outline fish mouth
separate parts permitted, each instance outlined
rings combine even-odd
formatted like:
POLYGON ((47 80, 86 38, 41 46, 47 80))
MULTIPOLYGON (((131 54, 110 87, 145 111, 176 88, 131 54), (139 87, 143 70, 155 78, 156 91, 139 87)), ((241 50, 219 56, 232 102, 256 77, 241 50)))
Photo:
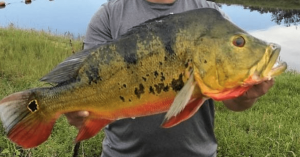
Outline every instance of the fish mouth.
POLYGON ((268 46, 267 51, 269 51, 271 55, 270 56, 269 61, 266 66, 264 70, 262 71, 261 76, 263 78, 270 79, 281 74, 282 73, 287 69, 287 63, 285 62, 280 61, 279 56, 281 49, 281 47, 279 45, 272 43, 268 46))
POLYGON ((279 60, 279 56, 281 48, 279 45, 272 43, 266 48, 266 51, 264 57, 260 60, 262 61, 258 62, 254 70, 254 73, 252 73, 251 77, 247 78, 243 83, 242 86, 247 86, 260 83, 266 80, 269 80, 274 77, 279 75, 284 72, 287 68, 287 63, 279 60))

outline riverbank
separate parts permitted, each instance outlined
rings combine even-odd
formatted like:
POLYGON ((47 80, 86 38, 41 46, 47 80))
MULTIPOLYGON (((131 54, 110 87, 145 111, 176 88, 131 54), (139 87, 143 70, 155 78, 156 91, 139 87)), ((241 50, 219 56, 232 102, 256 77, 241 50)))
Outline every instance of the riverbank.
MULTIPOLYGON (((255 106, 248 110, 243 112, 232 112, 226 109, 222 104, 218 103, 216 105, 215 133, 219 143, 218 150, 218 156, 293 156, 300 155, 300 75, 293 72, 288 72, 276 78, 276 83, 269 93, 259 99, 255 106)), ((60 36, 54 35, 48 32, 29 30, 16 29, 15 27, 0 28, 0 99, 9 94, 19 91, 40 86, 47 86, 49 85, 38 81, 41 77, 47 73, 59 63, 69 56, 78 51, 82 49, 82 39, 73 39, 69 36, 60 36)), ((72 156, 73 148, 74 144, 73 141, 77 133, 76 129, 68 125, 67 121, 63 115, 57 122, 49 139, 44 143, 36 148, 24 150, 13 144, 6 138, 1 124, 0 127, 0 156, 54 156, 72 156)), ((101 142, 104 136, 102 132, 91 139, 82 142, 79 152, 80 157, 99 156, 101 151, 101 142)))
POLYGON ((242 5, 246 7, 253 7, 261 10, 264 9, 269 8, 267 9, 273 8, 271 9, 276 9, 281 8, 279 9, 293 10, 291 9, 300 10, 300 0, 284 0, 286 1, 280 0, 271 0, 273 1, 267 0, 211 0, 217 3, 221 3, 229 5, 234 4, 242 5))

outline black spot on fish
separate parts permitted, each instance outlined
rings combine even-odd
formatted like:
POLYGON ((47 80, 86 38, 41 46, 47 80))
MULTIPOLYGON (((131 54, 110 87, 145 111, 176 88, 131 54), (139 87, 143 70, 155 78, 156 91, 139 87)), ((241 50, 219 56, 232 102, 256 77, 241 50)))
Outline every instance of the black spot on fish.
POLYGON ((188 62, 185 63, 185 68, 189 67, 188 66, 188 62))
POLYGON ((146 81, 146 78, 144 77, 141 78, 145 81, 146 81))
POLYGON ((154 86, 155 88, 155 90, 159 95, 161 92, 164 88, 164 83, 157 83, 159 84, 155 84, 154 86))
POLYGON ((149 93, 155 94, 154 90, 152 86, 150 86, 149 89, 149 93))
POLYGON ((30 102, 29 103, 27 107, 31 112, 34 112, 38 110, 38 105, 36 100, 34 100, 30 102))
POLYGON ((165 79, 165 77, 163 76, 161 76, 161 81, 164 81, 165 79))
POLYGON ((123 84, 123 87, 126 88, 126 84, 123 84))
POLYGON ((157 71, 156 72, 155 70, 154 75, 156 79, 158 75, 159 75, 157 71))
POLYGON ((131 99, 129 99, 129 102, 131 102, 131 99))
POLYGON ((169 86, 168 85, 164 87, 163 90, 164 92, 168 92, 169 90, 169 86))
POLYGON ((151 75, 147 74, 145 75, 148 77, 151 75))
POLYGON ((139 84, 139 88, 135 88, 135 91, 134 92, 137 97, 140 98, 141 94, 145 93, 144 92, 144 86, 141 84, 139 84))
POLYGON ((93 83, 92 82, 97 84, 98 81, 102 81, 102 79, 99 75, 99 71, 98 71, 99 69, 97 67, 91 66, 85 71, 87 77, 89 80, 89 84, 93 83))
POLYGON ((120 96, 120 98, 124 103, 125 101, 124 97, 120 96))
POLYGON ((164 75, 163 77, 163 72, 161 72, 161 81, 164 81, 165 79, 164 75))
POLYGON ((164 59, 166 62, 168 58, 165 56, 164 59))
POLYGON ((90 72, 86 71, 86 76, 87 76, 89 80, 89 84, 93 83, 91 82, 97 83, 97 81, 92 77, 90 72))
POLYGON ((185 64, 185 68, 187 68, 188 67, 190 62, 192 62, 192 59, 188 59, 185 64))
POLYGON ((183 75, 181 74, 180 74, 178 79, 174 79, 172 80, 171 85, 172 89, 177 92, 178 91, 180 91, 184 85, 184 83, 182 79, 183 75))
POLYGON ((207 60, 204 60, 205 65, 207 62, 207 60))

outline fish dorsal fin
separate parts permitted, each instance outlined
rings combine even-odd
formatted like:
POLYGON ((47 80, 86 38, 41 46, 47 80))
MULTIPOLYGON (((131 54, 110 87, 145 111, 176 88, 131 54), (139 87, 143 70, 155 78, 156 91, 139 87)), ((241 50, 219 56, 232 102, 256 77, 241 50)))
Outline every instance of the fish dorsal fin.
POLYGON ((193 72, 192 73, 189 78, 187 82, 184 86, 179 92, 176 96, 170 108, 166 114, 165 117, 164 121, 168 121, 171 117, 178 115, 186 106, 191 98, 192 95, 196 85, 196 81, 195 83, 193 72))
MULTIPOLYGON (((50 72, 40 79, 42 81, 48 82, 51 83, 61 83, 71 79, 72 78, 73 78, 78 75, 78 71, 82 65, 82 64, 89 55, 95 48, 91 48, 93 49, 85 50, 84 50, 73 55, 69 57, 64 61, 59 64, 50 72)), ((99 46, 98 44, 97 48, 99 46)))

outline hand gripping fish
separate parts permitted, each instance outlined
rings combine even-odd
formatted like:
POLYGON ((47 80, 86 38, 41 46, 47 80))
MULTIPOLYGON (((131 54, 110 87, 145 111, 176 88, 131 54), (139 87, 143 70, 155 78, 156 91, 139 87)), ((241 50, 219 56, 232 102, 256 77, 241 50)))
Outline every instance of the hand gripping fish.
POLYGON ((24 148, 29 148, 37 146, 46 140, 49 136, 56 120, 61 115, 68 112, 83 110, 89 111, 90 115, 85 121, 76 138, 77 142, 91 137, 98 133, 104 126, 118 119, 144 116, 167 112, 162 127, 171 127, 191 117, 201 106, 204 101, 210 98, 218 101, 238 97, 254 85, 282 73, 287 67, 286 63, 280 63, 275 67, 280 50, 280 46, 273 43, 269 44, 253 37, 223 17, 217 10, 206 8, 160 17, 146 22, 133 28, 116 40, 88 50, 84 50, 71 56, 61 63, 52 71, 40 80, 55 84, 55 86, 32 89, 12 94, 0 100, 0 116, 9 139, 24 148))

